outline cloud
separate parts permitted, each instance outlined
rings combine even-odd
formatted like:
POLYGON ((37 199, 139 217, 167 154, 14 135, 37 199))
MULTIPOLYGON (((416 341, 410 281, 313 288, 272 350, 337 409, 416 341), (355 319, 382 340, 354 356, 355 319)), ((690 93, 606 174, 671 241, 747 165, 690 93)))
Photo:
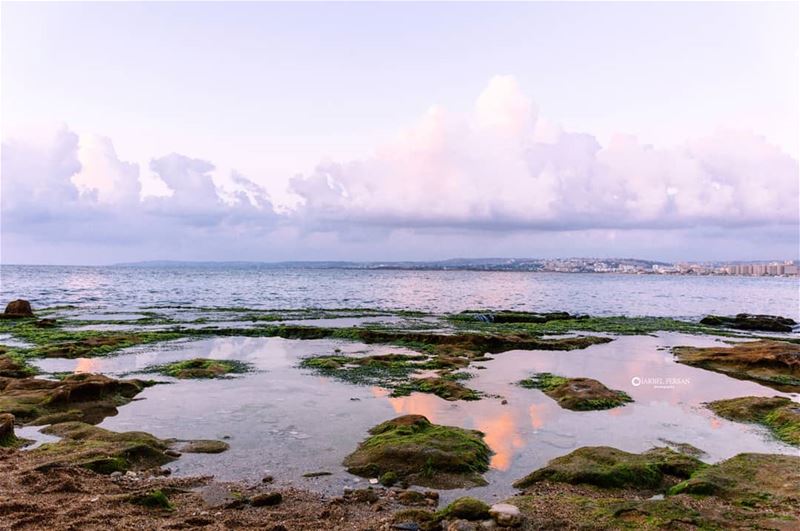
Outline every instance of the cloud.
POLYGON ((701 256, 704 251, 727 257, 736 249, 755 255, 763 241, 781 252, 795 252, 799 230, 797 161, 752 132, 724 130, 674 146, 657 147, 641 143, 635 136, 619 134, 603 144, 590 133, 569 131, 543 115, 510 75, 492 78, 469 113, 456 113, 436 105, 367 159, 321 163, 312 174, 287 179, 289 188, 299 201, 277 211, 262 185, 235 171, 223 175, 206 155, 199 159, 175 152, 138 164, 120 159, 110 138, 78 134, 64 126, 8 139, 2 143, 2 231, 5 262, 111 262, 141 259, 401 259, 488 255, 644 254, 656 258, 701 256))
MULTIPOLYGON (((211 174, 215 168, 208 162, 175 153, 151 160, 150 169, 169 189, 166 195, 142 197, 139 165, 120 160, 110 139, 92 136, 82 137, 63 126, 30 139, 12 139, 2 144, 2 220, 4 252, 9 252, 8 241, 14 242, 11 255, 22 262, 26 247, 72 243, 75 248, 86 245, 104 247, 107 261, 113 261, 121 246, 129 247, 129 251, 189 249, 201 241, 211 249, 237 249, 236 240, 245 234, 242 245, 253 246, 275 227, 278 219, 266 192, 254 182, 239 174, 231 175, 234 189, 226 190, 216 186, 211 174)), ((61 256, 55 259, 68 263, 81 262, 76 256, 61 256)))
POLYGON ((312 175, 293 178, 289 186, 302 200, 297 216, 316 230, 336 228, 349 223, 393 227, 444 227, 485 230, 568 230, 605 228, 614 229, 667 229, 700 226, 733 227, 798 223, 798 162, 759 136, 748 132, 724 131, 671 148, 658 148, 640 143, 634 136, 619 135, 604 146, 591 134, 564 131, 557 125, 538 116, 535 105, 522 92, 512 76, 493 78, 477 99, 473 112, 465 116, 455 115, 440 107, 431 108, 415 125, 369 159, 320 165, 312 175))

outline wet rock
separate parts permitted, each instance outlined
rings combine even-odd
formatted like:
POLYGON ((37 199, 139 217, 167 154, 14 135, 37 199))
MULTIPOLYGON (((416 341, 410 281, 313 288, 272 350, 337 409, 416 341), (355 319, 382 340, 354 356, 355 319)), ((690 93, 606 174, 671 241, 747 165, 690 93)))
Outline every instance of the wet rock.
POLYGON ((34 317, 34 315, 30 302, 22 299, 18 299, 10 302, 7 305, 4 312, 3 317, 8 318, 17 318, 34 317))
POLYGON ((37 424, 43 419, 50 423, 69 420, 79 420, 90 423, 98 423, 107 416, 116 414, 116 408, 128 402, 147 386, 144 382, 137 380, 118 380, 97 374, 72 374, 60 381, 46 380, 31 377, 6 380, 2 382, 0 397, 0 411, 10 412, 24 422, 37 424))
POLYGON ((472 521, 486 519, 490 517, 490 506, 483 501, 470 497, 461 497, 454 501, 442 510, 442 515, 448 518, 454 518, 472 521))
POLYGON ((314 478, 328 476, 332 475, 332 473, 327 471, 315 471, 317 472, 312 472, 304 473, 301 477, 308 478, 314 478))
POLYGON ((390 487, 398 482, 398 477, 396 473, 392 471, 388 471, 381 475, 379 479, 380 484, 386 487, 390 487))
POLYGON ((251 505, 255 507, 268 506, 272 506, 280 504, 283 501, 282 494, 278 492, 271 492, 256 495, 252 497, 250 501, 251 505))
POLYGON ((513 505, 505 503, 501 503, 490 506, 489 514, 497 524, 502 527, 516 527, 522 525, 522 516, 519 508, 513 505))
POLYGON ((56 327, 57 323, 55 319, 49 318, 43 318, 45 319, 40 319, 34 322, 34 326, 38 328, 52 328, 56 327))
POLYGON ((266 476, 262 477, 262 483, 269 483, 273 482, 274 479, 273 476, 269 475, 264 475, 266 476))
POLYGON ((578 411, 601 410, 615 408, 633 401, 624 391, 612 390, 596 380, 588 378, 568 378, 546 373, 538 373, 532 377, 518 382, 522 387, 538 389, 558 402, 559 406, 566 409, 578 411))
POLYGON ((184 453, 203 453, 212 454, 221 453, 229 449, 229 445, 223 441, 213 440, 193 440, 185 442, 178 447, 178 451, 184 453))
POLYGON ((483 440, 483 434, 476 431, 432 424, 422 415, 405 415, 383 423, 370 430, 370 437, 360 444, 357 450, 345 458, 344 463, 350 473, 364 477, 374 477, 392 471, 402 480, 413 484, 438 488, 454 488, 486 484, 480 474, 487 470, 491 451, 483 440))
POLYGON ((694 472, 706 466, 701 461, 666 448, 655 448, 640 454, 635 454, 609 447, 582 447, 564 456, 552 460, 544 467, 515 482, 513 487, 523 489, 543 480, 573 484, 585 484, 608 488, 656 488, 662 485, 667 477, 686 479, 694 472))
POLYGON ((774 434, 778 438, 789 444, 800 446, 800 404, 784 397, 757 397, 751 396, 710 402, 707 407, 723 418, 740 422, 757 423, 768 427, 774 434))
POLYGON ((673 352, 678 362, 697 367, 722 373, 735 378, 754 381, 781 391, 790 392, 800 392, 800 344, 774 340, 760 340, 738 343, 729 347, 709 347, 705 348, 689 347, 674 347, 673 352))
POLYGON ((699 323, 705 325, 738 329, 743 330, 781 332, 791 332, 798 323, 792 319, 780 316, 766 315, 760 315, 741 313, 733 317, 710 315, 703 318, 699 323))
POLYGON ((416 529, 422 531, 441 531, 442 528, 439 516, 429 510, 417 509, 406 509, 394 513, 392 517, 392 525, 391 529, 405 529, 409 530, 416 529))

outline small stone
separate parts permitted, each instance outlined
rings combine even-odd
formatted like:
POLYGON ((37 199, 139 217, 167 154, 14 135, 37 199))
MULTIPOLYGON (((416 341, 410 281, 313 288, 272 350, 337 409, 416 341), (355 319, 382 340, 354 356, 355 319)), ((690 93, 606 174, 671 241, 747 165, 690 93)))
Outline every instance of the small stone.
POLYGON ((262 483, 269 483, 273 482, 274 478, 270 475, 266 475, 261 479, 262 483))
POLYGON ((361 399, 357 397, 351 397, 350 400, 353 401, 360 401, 361 399))
POLYGON ((181 457, 181 453, 175 450, 171 449, 168 449, 164 451, 165 455, 176 458, 181 457))
POLYGON ((9 317, 34 317, 30 303, 26 300, 19 299, 9 302, 6 307, 4 314, 9 317))
POLYGON ((379 480, 376 478, 371 478, 370 480, 369 478, 369 483, 374 485, 379 483, 379 480))
POLYGON ((662 494, 658 494, 649 498, 649 500, 664 500, 665 498, 666 497, 662 494))
POLYGON ((518 507, 510 504, 500 503, 491 506, 489 513, 497 524, 502 527, 515 527, 521 525, 522 521, 522 516, 518 507))
POLYGON ((267 493, 259 494, 251 498, 250 502, 252 506, 256 507, 265 506, 272 506, 280 504, 282 501, 282 494, 278 492, 267 493))
POLYGON ((110 477, 114 478, 123 476, 122 472, 118 471, 115 471, 110 474, 110 477))
POLYGON ((391 529, 405 531, 419 531, 420 527, 417 523, 411 522, 400 522, 392 525, 391 529))
POLYGON ((508 404, 508 400, 504 399, 501 401, 501 405, 506 405, 508 404))
POLYGON ((96 502, 100 499, 99 496, 95 496, 90 499, 90 502, 96 502))
POLYGON ((440 496, 438 492, 436 491, 428 490, 424 492, 424 496, 427 498, 434 500, 439 500, 440 496))
POLYGON ((127 471, 125 474, 126 477, 130 477, 132 478, 137 476, 136 472, 131 471, 127 471))

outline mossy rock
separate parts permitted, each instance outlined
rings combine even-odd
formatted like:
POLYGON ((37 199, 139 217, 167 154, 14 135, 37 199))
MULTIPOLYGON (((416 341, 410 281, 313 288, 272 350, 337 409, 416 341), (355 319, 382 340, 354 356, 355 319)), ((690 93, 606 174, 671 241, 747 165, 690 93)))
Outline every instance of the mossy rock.
POLYGON ((460 400, 471 401, 480 400, 482 396, 479 392, 466 387, 457 381, 458 378, 449 377, 452 375, 448 375, 440 377, 415 378, 406 383, 399 385, 393 389, 391 396, 395 397, 402 396, 407 396, 414 392, 427 393, 432 394, 449 401, 456 401, 460 400))
POLYGON ((792 319, 780 316, 766 315, 758 315, 742 313, 733 317, 710 315, 703 318, 700 323, 705 325, 732 328, 741 330, 758 331, 783 332, 791 332, 798 323, 792 319))
POLYGON ((0 411, 12 413, 21 421, 34 424, 50 423, 65 419, 78 420, 94 424, 117 412, 117 407, 127 403, 149 384, 139 380, 118 380, 99 374, 70 374, 59 381, 30 378, 5 379, 0 390, 0 411))
POLYGON ((519 382, 522 387, 538 389, 554 400, 563 408, 578 411, 603 410, 618 407, 634 401, 631 397, 623 391, 611 390, 597 380, 586 378, 568 378, 547 373, 539 373, 519 382))
POLYGON ((491 451, 484 441, 482 432, 432 424, 422 415, 405 415, 383 423, 371 429, 369 437, 359 445, 357 450, 345 458, 344 465, 350 473, 366 477, 378 477, 388 472, 394 472, 400 480, 413 484, 437 488, 458 488, 486 484, 480 475, 488 469, 491 451))
POLYGON ((552 460, 544 467, 515 482, 514 487, 523 489, 541 481, 549 481, 576 484, 585 484, 605 488, 632 488, 655 489, 661 487, 670 479, 677 480, 689 478, 692 473, 704 467, 704 463, 695 458, 664 448, 655 448, 640 454, 636 454, 609 447, 582 447, 566 455, 552 460))
POLYGON ((490 506, 484 502, 475 498, 469 497, 462 497, 455 500, 439 512, 437 515, 443 518, 452 518, 463 519, 472 521, 488 519, 490 516, 489 514, 490 506))
POLYGON ((392 516, 391 521, 395 524, 415 524, 419 527, 420 531, 441 531, 441 517, 432 511, 420 509, 405 509, 395 512, 392 516))
POLYGON ((149 368, 146 372, 154 372, 180 379, 201 379, 220 378, 232 374, 240 374, 245 373, 251 370, 251 366, 246 363, 234 360, 221 360, 201 358, 195 358, 190 360, 180 361, 161 365, 149 368))
POLYGON ((103 474, 134 469, 141 470, 165 464, 175 459, 164 452, 168 447, 167 442, 143 432, 114 432, 79 422, 67 422, 47 427, 41 431, 46 434, 60 436, 61 440, 45 444, 30 451, 46 460, 50 465, 58 463, 78 465, 103 474))
POLYGON ((674 347, 673 353, 679 363, 722 373, 735 378, 753 381, 783 392, 800 392, 800 344, 787 341, 767 340, 740 342, 728 347, 674 347))
POLYGON ((784 397, 761 397, 749 396, 734 399, 720 400, 709 403, 708 407, 718 415, 724 418, 735 421, 760 424, 769 428, 778 439, 795 446, 800 446, 800 404, 784 397))
POLYGON ((671 495, 684 494, 711 495, 733 501, 739 504, 753 505, 779 502, 783 500, 793 500, 797 503, 800 490, 800 456, 772 454, 743 453, 717 464, 700 469, 693 473, 690 478, 672 487, 669 492, 671 495))

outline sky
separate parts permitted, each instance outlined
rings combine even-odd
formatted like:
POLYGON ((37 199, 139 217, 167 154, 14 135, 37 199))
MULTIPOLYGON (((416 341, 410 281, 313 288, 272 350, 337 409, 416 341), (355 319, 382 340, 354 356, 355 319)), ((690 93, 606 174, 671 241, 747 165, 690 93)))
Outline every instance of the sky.
POLYGON ((4 263, 102 264, 140 260, 428 260, 455 257, 627 256, 664 260, 799 259, 800 34, 797 2, 445 3, 26 3, 2 2, 0 84, 0 259, 4 263))

